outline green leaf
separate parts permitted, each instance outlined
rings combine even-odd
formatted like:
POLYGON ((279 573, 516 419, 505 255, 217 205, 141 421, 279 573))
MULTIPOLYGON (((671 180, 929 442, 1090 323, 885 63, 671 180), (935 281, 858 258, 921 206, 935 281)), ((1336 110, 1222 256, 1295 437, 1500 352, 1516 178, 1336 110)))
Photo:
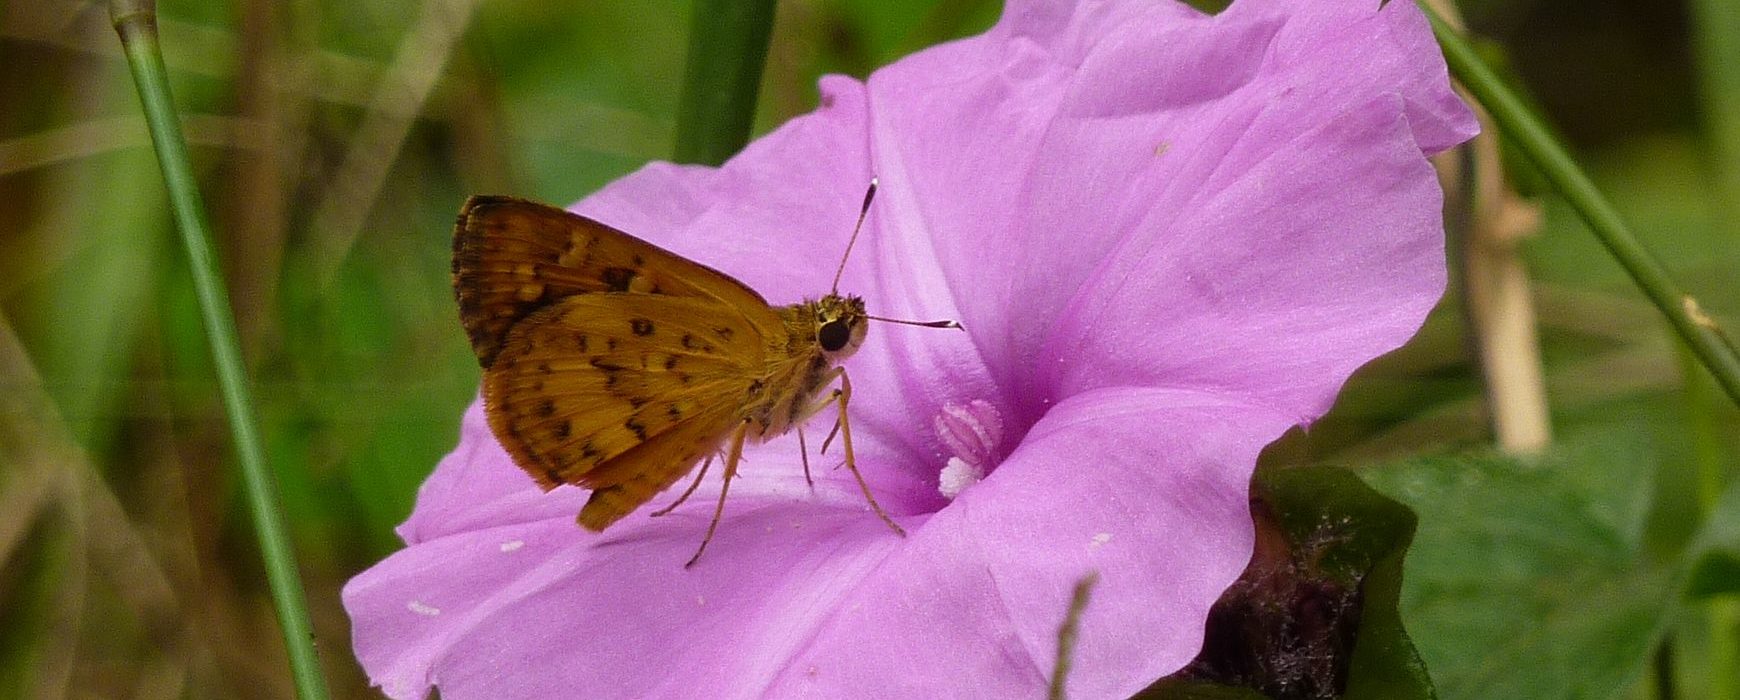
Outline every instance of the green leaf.
POLYGON ((1687 596, 1698 597, 1740 594, 1740 480, 1729 486, 1717 504, 1693 545, 1694 562, 1687 590, 1687 596))
POLYGON ((770 0, 699 0, 694 8, 683 96, 679 105, 675 159, 680 162, 720 165, 748 142, 774 19, 774 3, 770 0))
POLYGON ((1401 608, 1440 693, 1447 698, 1541 697, 1608 697, 1637 677, 1653 651, 1674 607, 1679 576, 1675 566, 1644 556, 1642 543, 1655 467, 1646 448, 1626 432, 1610 432, 1562 449, 1536 465, 1497 456, 1421 458, 1361 473, 1373 487, 1413 507, 1421 522, 1401 595, 1401 608))
POLYGON ((1431 680, 1404 627, 1398 609, 1405 559, 1416 528, 1416 515, 1403 505, 1371 489, 1349 471, 1331 467, 1266 470, 1258 475, 1258 486, 1293 540, 1300 541, 1311 535, 1326 538, 1320 568, 1346 583, 1359 582, 1363 596, 1358 633, 1348 673, 1345 698, 1434 698, 1431 680))
POLYGON ((1203 652, 1184 670, 1149 689, 1143 697, 1167 699, 1273 697, 1433 698, 1431 681, 1403 626, 1397 609, 1403 564, 1415 528, 1415 516, 1404 506, 1372 490, 1351 473, 1333 466, 1260 470, 1253 487, 1257 542, 1252 564, 1212 610, 1203 652))

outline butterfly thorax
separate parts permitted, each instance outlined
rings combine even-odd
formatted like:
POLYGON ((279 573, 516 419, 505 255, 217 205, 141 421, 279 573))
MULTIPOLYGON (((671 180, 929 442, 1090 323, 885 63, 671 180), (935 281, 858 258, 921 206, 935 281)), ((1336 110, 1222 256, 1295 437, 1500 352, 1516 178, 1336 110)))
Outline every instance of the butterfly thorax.
POLYGON ((830 294, 817 300, 808 300, 776 309, 784 328, 783 337, 766 337, 766 376, 751 386, 745 415, 752 421, 756 437, 769 438, 782 434, 801 421, 814 405, 833 378, 833 367, 854 353, 863 343, 867 328, 864 304, 860 297, 830 294))

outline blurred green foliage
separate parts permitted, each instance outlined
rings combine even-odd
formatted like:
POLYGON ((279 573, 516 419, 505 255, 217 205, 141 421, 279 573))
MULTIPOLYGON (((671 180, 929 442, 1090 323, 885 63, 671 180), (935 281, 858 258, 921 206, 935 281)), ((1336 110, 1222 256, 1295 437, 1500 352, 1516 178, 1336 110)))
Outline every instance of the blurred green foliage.
MULTIPOLYGON (((348 652, 348 627, 337 594, 345 579, 398 546, 392 528, 408 514, 420 481, 454 442, 460 413, 476 394, 477 369, 457 324, 447 275, 451 218, 466 193, 501 192, 567 203, 671 150, 688 23, 688 2, 497 3, 165 0, 160 6, 165 51, 204 187, 258 396, 269 460, 280 479, 328 672, 340 697, 370 696, 348 652)), ((0 617, 0 697, 287 697, 289 678, 240 502, 200 321, 127 73, 101 5, 44 0, 0 6, 0 195, 12 211, 0 228, 0 617)), ((1601 614, 1579 593, 1640 581, 1651 619, 1620 637, 1586 635, 1567 647, 1624 657, 1589 695, 1640 694, 1660 684, 1636 650, 1670 636, 1687 660, 1661 674, 1695 697, 1712 670, 1698 665, 1713 633, 1698 608, 1676 607, 1653 574, 1684 556, 1740 453, 1740 417, 1678 353, 1664 325, 1567 209, 1545 195, 1543 227, 1524 247, 1534 275, 1553 418, 1567 444, 1534 468, 1503 460, 1394 463, 1393 458, 1476 450, 1490 441, 1458 299, 1448 299, 1413 343, 1360 372, 1332 414, 1269 451, 1274 462, 1357 466, 1421 514, 1402 599, 1404 620, 1446 697, 1476 697, 1503 684, 1457 674, 1472 637, 1454 624, 1584 634, 1547 623, 1601 614), (1470 497, 1469 477, 1513 484, 1513 509, 1470 497), (1501 583, 1547 588, 1531 606, 1496 608, 1501 583), (1453 583, 1466 593, 1448 613, 1419 586, 1453 583), (1503 543, 1535 527, 1540 547, 1503 543), (1534 570, 1490 575, 1475 567, 1502 564, 1534 570)), ((1740 316, 1740 208, 1729 125, 1740 63, 1711 60, 1740 27, 1698 25, 1700 3, 1551 0, 1469 0, 1462 9, 1680 282, 1731 328, 1740 316)), ((815 106, 815 78, 828 71, 861 76, 904 53, 989 26, 1000 6, 987 0, 791 0, 780 2, 756 120, 758 133, 815 106)))

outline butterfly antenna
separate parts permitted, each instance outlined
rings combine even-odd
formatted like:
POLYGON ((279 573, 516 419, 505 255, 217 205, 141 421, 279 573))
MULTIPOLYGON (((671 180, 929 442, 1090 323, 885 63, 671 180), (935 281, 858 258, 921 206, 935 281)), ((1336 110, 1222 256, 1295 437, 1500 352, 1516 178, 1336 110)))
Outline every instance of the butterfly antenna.
POLYGON ((866 319, 875 321, 933 328, 948 328, 965 329, 962 325, 955 321, 951 320, 925 321, 918 321, 888 318, 876 316, 866 315, 866 319))
POLYGON ((874 176, 870 182, 864 197, 859 215, 847 247, 835 275, 830 294, 837 294, 838 283, 843 273, 845 265, 867 215, 868 210, 877 191, 878 179, 874 176))

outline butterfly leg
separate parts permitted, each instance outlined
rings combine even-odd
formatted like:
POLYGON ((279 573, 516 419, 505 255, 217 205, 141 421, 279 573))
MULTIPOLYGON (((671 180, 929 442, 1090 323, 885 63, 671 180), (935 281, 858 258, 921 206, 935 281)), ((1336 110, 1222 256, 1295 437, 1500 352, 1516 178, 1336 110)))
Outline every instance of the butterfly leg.
POLYGON ((800 447, 800 455, 807 484, 813 491, 814 483, 810 472, 809 463, 807 456, 807 448, 801 423, 795 426, 800 447))
POLYGON ((661 517, 671 512, 689 498, 699 486, 716 455, 709 455, 695 478, 683 493, 671 504, 650 514, 650 517, 661 517))
POLYGON ((714 514, 702 542, 696 552, 684 566, 688 568, 693 566, 701 556, 713 536, 722 517, 726 496, 742 455, 742 449, 750 423, 746 419, 731 434, 729 451, 726 458, 722 488, 717 502, 714 514))
MULTIPOLYGON (((825 454, 827 448, 838 434, 840 429, 840 419, 837 417, 835 422, 829 433, 826 437, 818 454, 825 454)), ((832 395, 824 400, 824 404, 835 402, 832 395)), ((840 465, 836 465, 836 469, 840 465)))
POLYGON ((834 391, 832 397, 837 401, 839 409, 837 423, 840 433, 843 450, 845 454, 845 464, 853 474, 865 497, 878 516, 897 534, 904 537, 907 533, 888 516, 875 499, 869 487, 856 466, 849 424, 847 408, 851 393, 851 384, 844 368, 836 368, 840 381, 840 387, 834 391))

